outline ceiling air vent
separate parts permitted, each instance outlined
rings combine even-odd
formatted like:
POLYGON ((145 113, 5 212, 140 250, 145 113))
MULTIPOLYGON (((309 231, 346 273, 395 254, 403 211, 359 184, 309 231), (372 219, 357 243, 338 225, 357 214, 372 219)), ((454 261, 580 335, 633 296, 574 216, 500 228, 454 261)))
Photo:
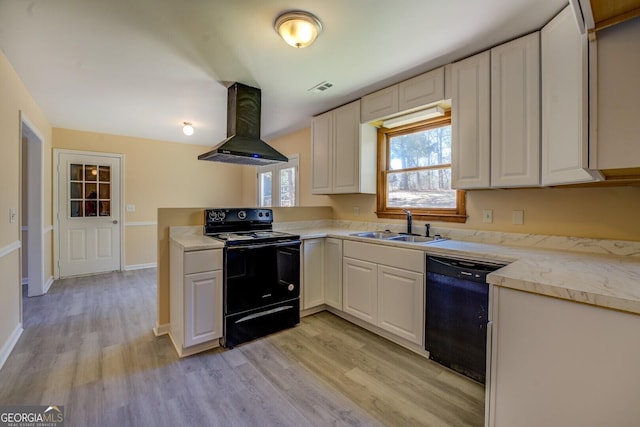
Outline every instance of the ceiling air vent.
POLYGON ((322 82, 307 90, 310 92, 317 93, 322 93, 329 89, 333 86, 333 84, 325 81, 322 82))

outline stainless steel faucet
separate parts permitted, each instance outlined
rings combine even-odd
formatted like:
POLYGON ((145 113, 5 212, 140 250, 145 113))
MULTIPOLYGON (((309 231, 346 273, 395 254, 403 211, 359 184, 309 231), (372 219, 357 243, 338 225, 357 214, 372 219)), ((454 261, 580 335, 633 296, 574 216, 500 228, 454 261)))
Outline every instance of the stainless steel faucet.
POLYGON ((407 223, 407 234, 410 235, 412 234, 412 215, 410 210, 404 210, 404 209, 402 210, 406 213, 407 223))

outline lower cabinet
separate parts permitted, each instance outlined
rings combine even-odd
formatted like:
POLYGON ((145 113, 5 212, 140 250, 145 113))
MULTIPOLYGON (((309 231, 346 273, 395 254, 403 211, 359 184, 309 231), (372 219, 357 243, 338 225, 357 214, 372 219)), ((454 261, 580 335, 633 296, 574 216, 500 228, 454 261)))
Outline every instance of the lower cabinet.
POLYGON ((179 245, 171 244, 170 249, 170 338, 180 357, 186 356, 218 346, 219 340, 223 335, 223 294, 222 249, 212 249, 192 251, 184 251, 179 245))
POLYGON ((324 249, 324 260, 325 264, 324 273, 324 300, 325 304, 339 310, 343 310, 343 274, 342 269, 343 247, 343 243, 342 239, 330 238, 326 238, 324 249))
POLYGON ((423 346, 424 327, 424 252, 407 249, 345 241, 344 245, 343 272, 343 311, 416 344, 423 346))
POLYGON ((640 410, 637 399, 640 394, 640 333, 640 315, 622 312, 501 287, 494 287, 490 306, 492 315, 490 369, 487 386, 487 419, 485 425, 493 427, 522 426, 627 426, 638 425, 640 410))
POLYGON ((330 238, 304 239, 302 254, 302 301, 301 308, 305 310, 325 304, 342 311, 342 239, 330 238))

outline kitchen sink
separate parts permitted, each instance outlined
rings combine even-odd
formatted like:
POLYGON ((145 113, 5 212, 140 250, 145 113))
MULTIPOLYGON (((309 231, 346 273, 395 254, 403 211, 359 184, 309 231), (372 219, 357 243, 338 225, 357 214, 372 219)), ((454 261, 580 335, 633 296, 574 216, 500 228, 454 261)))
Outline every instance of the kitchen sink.
POLYGON ((421 236, 411 235, 397 235, 399 236, 394 236, 387 239, 388 240, 397 241, 401 241, 413 243, 422 243, 431 242, 435 240, 439 240, 439 238, 421 236))
POLYGON ((401 242, 424 244, 445 239, 439 236, 435 237, 428 237, 417 235, 412 235, 402 234, 393 232, 386 230, 388 231, 374 231, 362 232, 351 234, 352 236, 383 240, 401 242))
POLYGON ((352 236, 363 237, 367 238, 380 239, 388 239, 393 238, 399 236, 399 235, 400 234, 389 231, 371 231, 367 232, 363 232, 357 233, 352 234, 352 236))

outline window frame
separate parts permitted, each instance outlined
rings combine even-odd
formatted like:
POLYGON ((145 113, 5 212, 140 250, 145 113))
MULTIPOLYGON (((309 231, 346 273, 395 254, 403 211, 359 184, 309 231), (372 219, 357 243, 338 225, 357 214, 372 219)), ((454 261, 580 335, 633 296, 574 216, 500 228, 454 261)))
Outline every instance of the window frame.
POLYGON ((299 154, 288 155, 288 162, 284 162, 263 166, 258 166, 256 169, 256 201, 258 207, 280 207, 281 196, 280 191, 280 170, 287 169, 293 167, 295 168, 295 189, 294 194, 295 200, 294 207, 299 206, 300 201, 299 196, 299 182, 300 178, 299 159, 299 154), (272 172, 272 187, 271 192, 272 202, 271 206, 265 206, 261 205, 260 190, 260 173, 272 172))
MULTIPOLYGON (((402 208, 387 207, 387 177, 390 171, 389 158, 390 145, 388 141, 390 137, 432 129, 444 126, 451 125, 451 114, 449 110, 444 116, 392 128, 379 127, 377 134, 378 138, 377 145, 377 207, 376 214, 378 218, 397 219, 406 219, 406 214, 402 208)), ((433 208, 429 209, 410 207, 411 212, 414 219, 462 223, 466 222, 466 193, 462 190, 456 190, 456 208, 433 208)), ((430 166, 404 169, 408 171, 441 169, 446 164, 435 166, 430 166)), ((448 164, 449 169, 452 164, 448 164)))

